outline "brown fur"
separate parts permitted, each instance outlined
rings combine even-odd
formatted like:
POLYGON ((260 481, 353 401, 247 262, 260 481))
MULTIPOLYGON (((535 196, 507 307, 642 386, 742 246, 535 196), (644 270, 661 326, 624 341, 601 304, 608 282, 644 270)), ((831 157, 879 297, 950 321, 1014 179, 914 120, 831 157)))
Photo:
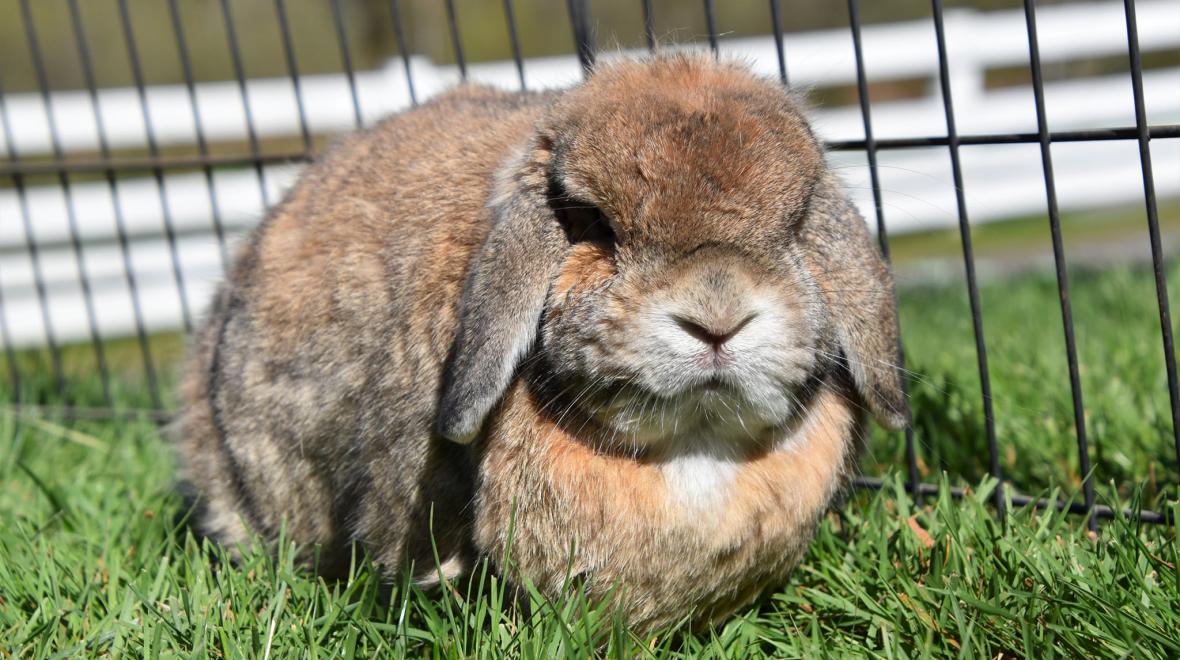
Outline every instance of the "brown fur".
MULTIPOLYGON (((244 523, 271 540, 284 519, 291 537, 305 544, 321 544, 328 565, 347 565, 349 543, 359 539, 387 566, 434 565, 427 536, 433 504, 436 516, 453 521, 471 493, 467 451, 431 437, 441 368, 451 341, 467 263, 488 230, 487 200, 495 169, 511 146, 526 138, 547 99, 476 89, 462 89, 345 140, 313 167, 243 248, 201 331, 186 375, 178 446, 188 482, 198 491, 204 513, 198 525, 230 546, 247 540, 244 523)), ((443 558, 467 552, 467 534, 461 529, 435 528, 443 558)))
POLYGON ((434 547, 448 569, 459 573, 481 554, 501 562, 513 511, 518 532, 505 571, 558 595, 575 542, 574 568, 598 599, 618 583, 629 621, 645 629, 694 613, 698 621, 716 621, 783 578, 804 551, 815 522, 844 481, 867 408, 893 428, 904 422, 890 276, 859 218, 825 167, 821 150, 789 93, 736 67, 689 55, 604 67, 579 88, 555 94, 511 94, 469 86, 344 140, 308 172, 242 249, 196 340, 183 386, 177 448, 198 504, 198 527, 232 547, 253 532, 272 542, 282 528, 305 547, 320 546, 324 572, 345 568, 351 543, 359 543, 393 576, 409 565, 424 580, 434 572, 434 547), (680 460, 701 460, 705 482, 674 485, 680 460), (688 333, 732 333, 726 349, 711 353, 677 327, 688 333))

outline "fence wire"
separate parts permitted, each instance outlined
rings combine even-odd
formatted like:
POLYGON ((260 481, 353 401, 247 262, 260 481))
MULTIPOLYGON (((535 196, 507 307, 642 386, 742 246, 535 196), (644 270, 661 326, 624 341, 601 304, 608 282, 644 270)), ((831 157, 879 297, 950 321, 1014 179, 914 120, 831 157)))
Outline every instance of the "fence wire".
MULTIPOLYGON (((1137 142, 1176 456, 1180 465, 1180 396, 1151 149, 1152 140, 1180 137, 1180 125, 1150 125, 1146 117, 1142 61, 1134 0, 1123 2, 1135 125, 1056 131, 1049 129, 1034 0, 1023 0, 1036 120, 1036 132, 958 134, 942 1, 931 0, 941 100, 946 129, 944 134, 882 139, 875 137, 864 52, 859 0, 846 0, 864 138, 828 141, 830 150, 863 152, 867 159, 878 240, 887 260, 890 254, 878 159, 882 151, 945 147, 950 158, 964 273, 971 315, 990 474, 999 484, 993 497, 1001 516, 1006 503, 1060 508, 1089 515, 1089 521, 1131 514, 1096 504, 1092 469, 1051 148, 1054 143, 1117 141, 1137 142), (1083 502, 1039 500, 1006 490, 996 430, 988 356, 960 151, 965 145, 1037 144, 1040 153, 1069 378, 1083 502)), ((18 0, 29 60, 46 114, 50 147, 49 160, 21 158, 14 148, 17 138, 9 117, 3 78, 0 74, 0 126, 7 151, 0 176, 8 179, 17 197, 49 361, 56 387, 69 399, 60 341, 50 311, 46 278, 28 200, 29 179, 51 177, 64 194, 68 242, 78 276, 89 344, 95 359, 104 407, 53 406, 51 413, 77 419, 114 419, 144 415, 145 411, 116 407, 110 365, 83 247, 74 192, 76 177, 102 177, 113 202, 115 236, 122 261, 121 276, 130 294, 134 336, 151 403, 148 416, 167 420, 158 372, 159 360, 153 353, 121 197, 125 175, 149 172, 154 183, 185 330, 192 330, 193 310, 189 309, 180 247, 167 192, 166 171, 195 170, 202 172, 221 266, 228 266, 230 238, 213 172, 222 167, 252 167, 264 207, 274 203, 268 184, 269 167, 312 160, 316 152, 286 0, 272 0, 287 78, 293 87, 301 148, 264 152, 250 98, 239 23, 229 0, 218 0, 228 53, 245 119, 247 154, 215 155, 205 130, 195 82, 194 57, 178 0, 167 1, 167 26, 174 40, 195 132, 195 154, 168 154, 157 141, 132 14, 126 0, 117 0, 118 19, 147 141, 146 155, 115 156, 100 103, 96 66, 77 0, 65 0, 77 62, 97 131, 97 157, 68 157, 62 142, 42 46, 29 0, 18 0)), ((329 5, 330 28, 347 82, 354 126, 366 123, 341 0, 323 0, 329 5)), ((566 0, 567 15, 578 60, 585 72, 592 70, 597 55, 588 0, 566 0)), ((421 100, 400 1, 389 0, 389 14, 411 105, 421 100)), ((0 336, 18 409, 43 410, 34 402, 20 400, 22 379, 2 290, 0 286, 0 336)), ((512 0, 502 0, 506 34, 520 88, 526 90, 526 65, 512 0)), ((444 0, 446 28, 460 80, 469 78, 459 14, 454 0, 444 0)), ((922 482, 912 424, 904 432, 906 473, 909 489, 917 498, 939 492, 935 485, 922 482)), ((785 86, 790 79, 781 2, 769 0, 767 7, 776 50, 778 77, 785 86)), ((653 53, 660 47, 652 0, 638 0, 645 46, 653 53)), ((713 0, 703 0, 701 7, 709 50, 720 56, 719 29, 713 0)), ((1143 522, 1170 522, 1165 514, 1145 510, 1137 515, 1143 522)), ((880 489, 881 481, 862 477, 856 485, 880 489)))

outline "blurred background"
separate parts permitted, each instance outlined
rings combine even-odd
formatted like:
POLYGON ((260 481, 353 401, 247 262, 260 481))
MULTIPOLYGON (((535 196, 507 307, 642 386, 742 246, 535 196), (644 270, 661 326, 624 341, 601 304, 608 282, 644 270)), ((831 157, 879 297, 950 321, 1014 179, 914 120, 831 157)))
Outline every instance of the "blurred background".
MULTIPOLYGON (((464 79, 511 89, 568 86, 582 78, 566 1, 538 0, 433 0, 0 0, 0 272, 0 330, 7 397, 24 405, 167 411, 184 331, 197 323, 235 243, 289 187, 305 162, 339 134, 420 102, 464 79)), ((1052 132, 1053 194, 1044 178, 1024 3, 1014 0, 945 2, 946 71, 961 148, 962 209, 956 191, 931 2, 897 0, 859 5, 865 80, 877 153, 882 218, 898 280, 922 476, 942 467, 971 479, 987 472, 988 438, 1001 438, 1001 464, 1029 484, 1080 483, 1085 467, 1069 449, 1079 432, 1073 408, 1080 392, 1093 455, 1120 485, 1151 473, 1152 483, 1178 480, 1169 444, 1176 433, 1162 347, 1158 292, 1176 270, 1172 256, 1180 245, 1180 0, 1140 0, 1135 6, 1163 261, 1152 261, 1123 1, 1035 2, 1047 129, 1052 132), (1058 207, 1078 345, 1080 386, 1070 387, 1048 208, 1058 207), (982 325, 973 326, 963 228, 973 243, 982 325), (990 371, 980 368, 977 345, 990 349, 990 371), (982 400, 983 380, 994 390, 987 407, 982 400)), ((849 4, 824 0, 650 1, 652 34, 660 47, 716 48, 770 78, 783 78, 808 100, 815 128, 834 148, 830 158, 873 229, 877 223, 849 4)), ((601 59, 648 51, 643 0, 589 0, 587 25, 601 59)), ((868 463, 895 464, 902 445, 890 441, 871 450, 868 463)))

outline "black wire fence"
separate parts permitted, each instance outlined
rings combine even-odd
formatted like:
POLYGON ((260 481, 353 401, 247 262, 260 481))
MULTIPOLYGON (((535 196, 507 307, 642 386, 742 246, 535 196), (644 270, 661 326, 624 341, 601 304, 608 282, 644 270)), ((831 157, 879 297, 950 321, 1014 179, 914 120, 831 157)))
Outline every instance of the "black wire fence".
MULTIPOLYGON (((867 158, 879 245, 888 260, 890 253, 878 159, 883 151, 939 147, 949 152, 968 301, 971 313, 990 475, 1000 483, 993 497, 1002 516, 1006 501, 1090 513, 1089 524, 1126 513, 1096 504, 1088 438, 1051 145, 1070 142, 1135 141, 1138 149, 1177 463, 1180 463, 1180 396, 1152 160, 1152 140, 1180 137, 1180 125, 1149 125, 1145 110, 1143 74, 1135 0, 1124 0, 1126 50, 1133 89, 1134 125, 1051 132, 1046 120, 1045 95, 1034 0, 1023 0, 1037 129, 1033 132, 960 135, 957 131, 942 0, 931 1, 945 134, 876 139, 863 49, 860 0, 847 0, 848 23, 855 54, 856 86, 864 138, 828 142, 830 150, 863 152, 867 158), (1068 368, 1079 471, 1083 475, 1081 502, 1047 501, 1005 491, 992 399, 992 384, 960 152, 964 145, 1038 144, 1043 171, 1066 361, 1068 368)), ((145 286, 131 265, 132 236, 119 201, 124 177, 149 173, 156 189, 171 266, 168 273, 179 293, 184 330, 192 330, 196 310, 189 307, 178 231, 166 200, 165 172, 196 171, 204 177, 220 261, 228 264, 233 233, 222 216, 214 174, 220 168, 252 168, 263 204, 278 202, 267 183, 268 167, 312 160, 318 150, 305 101, 286 0, 273 0, 287 77, 294 89, 299 141, 288 148, 264 150, 250 100, 242 49, 250 27, 237 24, 229 0, 218 0, 232 71, 246 117, 245 152, 214 154, 198 102, 190 37, 179 0, 167 0, 168 23, 155 29, 169 31, 179 57, 195 133, 196 153, 173 154, 158 143, 149 104, 136 28, 127 0, 116 0, 123 44, 147 137, 144 153, 115 153, 100 106, 95 59, 77 0, 62 0, 98 137, 98 153, 81 157, 65 153, 62 124, 54 112, 45 49, 60 47, 46 42, 36 27, 31 0, 18 0, 31 69, 45 109, 51 147, 49 158, 23 158, 16 152, 2 73, 0 77, 0 130, 8 151, 0 167, 0 178, 8 179, 20 202, 20 218, 4 218, 1 222, 21 222, 31 266, 53 385, 67 404, 53 406, 53 413, 76 420, 148 416, 168 420, 160 373, 162 366, 139 291, 145 286), (130 293, 134 348, 142 365, 150 409, 117 406, 109 337, 102 335, 79 227, 73 186, 78 181, 104 181, 114 202, 114 231, 122 263, 120 275, 130 293), (76 405, 71 400, 64 366, 66 349, 56 332, 47 301, 49 292, 29 207, 30 180, 53 180, 64 193, 69 248, 74 256, 102 405, 76 405)), ((354 126, 365 124, 342 0, 326 0, 332 21, 322 38, 334 40, 350 93, 338 102, 350 104, 354 126)), ((592 69, 596 57, 593 8, 587 0, 566 0, 566 9, 577 57, 584 71, 592 69)), ((21 381, 30 377, 12 342, 5 302, 0 287, 0 332, 15 408, 38 408, 39 401, 22 397, 21 381)), ((415 105, 422 96, 411 67, 413 59, 406 37, 410 30, 398 0, 388 0, 388 16, 403 66, 407 97, 415 105)), ((785 48, 784 13, 780 0, 769 0, 767 10, 776 49, 778 74, 784 85, 791 79, 785 48)), ((526 88, 526 66, 512 0, 502 0, 506 34, 520 88, 526 88)), ((913 428, 904 433, 906 473, 910 490, 917 498, 938 492, 936 486, 921 482, 913 428)), ((469 73, 459 26, 463 16, 453 0, 444 0, 447 29, 461 80, 469 73)), ((653 53, 659 48, 652 0, 639 0, 645 46, 653 53)), ((720 34, 713 0, 702 0, 708 47, 717 54, 720 34)), ((1136 515, 1144 522, 1172 522, 1166 514, 1143 510, 1136 515)), ((879 489, 882 481, 863 477, 857 485, 879 489)))

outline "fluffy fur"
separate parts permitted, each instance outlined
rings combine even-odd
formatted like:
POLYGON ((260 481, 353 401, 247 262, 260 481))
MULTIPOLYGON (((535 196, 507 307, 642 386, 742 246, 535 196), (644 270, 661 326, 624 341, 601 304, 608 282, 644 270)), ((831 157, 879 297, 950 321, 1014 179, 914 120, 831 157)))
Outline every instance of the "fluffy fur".
POLYGON ((690 616, 702 623, 717 621, 785 577, 804 551, 816 522, 845 481, 869 410, 891 429, 904 424, 907 412, 895 363, 897 345, 891 277, 855 211, 840 191, 797 105, 785 90, 734 65, 686 55, 605 66, 578 88, 553 94, 519 94, 465 87, 346 139, 309 170, 242 249, 197 338, 184 382, 177 444, 202 531, 233 547, 254 531, 269 541, 284 526, 292 539, 321 549, 321 570, 341 568, 357 542, 392 576, 408 568, 425 580, 434 572, 432 536, 441 561, 456 575, 486 555, 508 576, 528 579, 553 596, 573 574, 599 599, 615 594, 630 623, 643 630, 690 616))

